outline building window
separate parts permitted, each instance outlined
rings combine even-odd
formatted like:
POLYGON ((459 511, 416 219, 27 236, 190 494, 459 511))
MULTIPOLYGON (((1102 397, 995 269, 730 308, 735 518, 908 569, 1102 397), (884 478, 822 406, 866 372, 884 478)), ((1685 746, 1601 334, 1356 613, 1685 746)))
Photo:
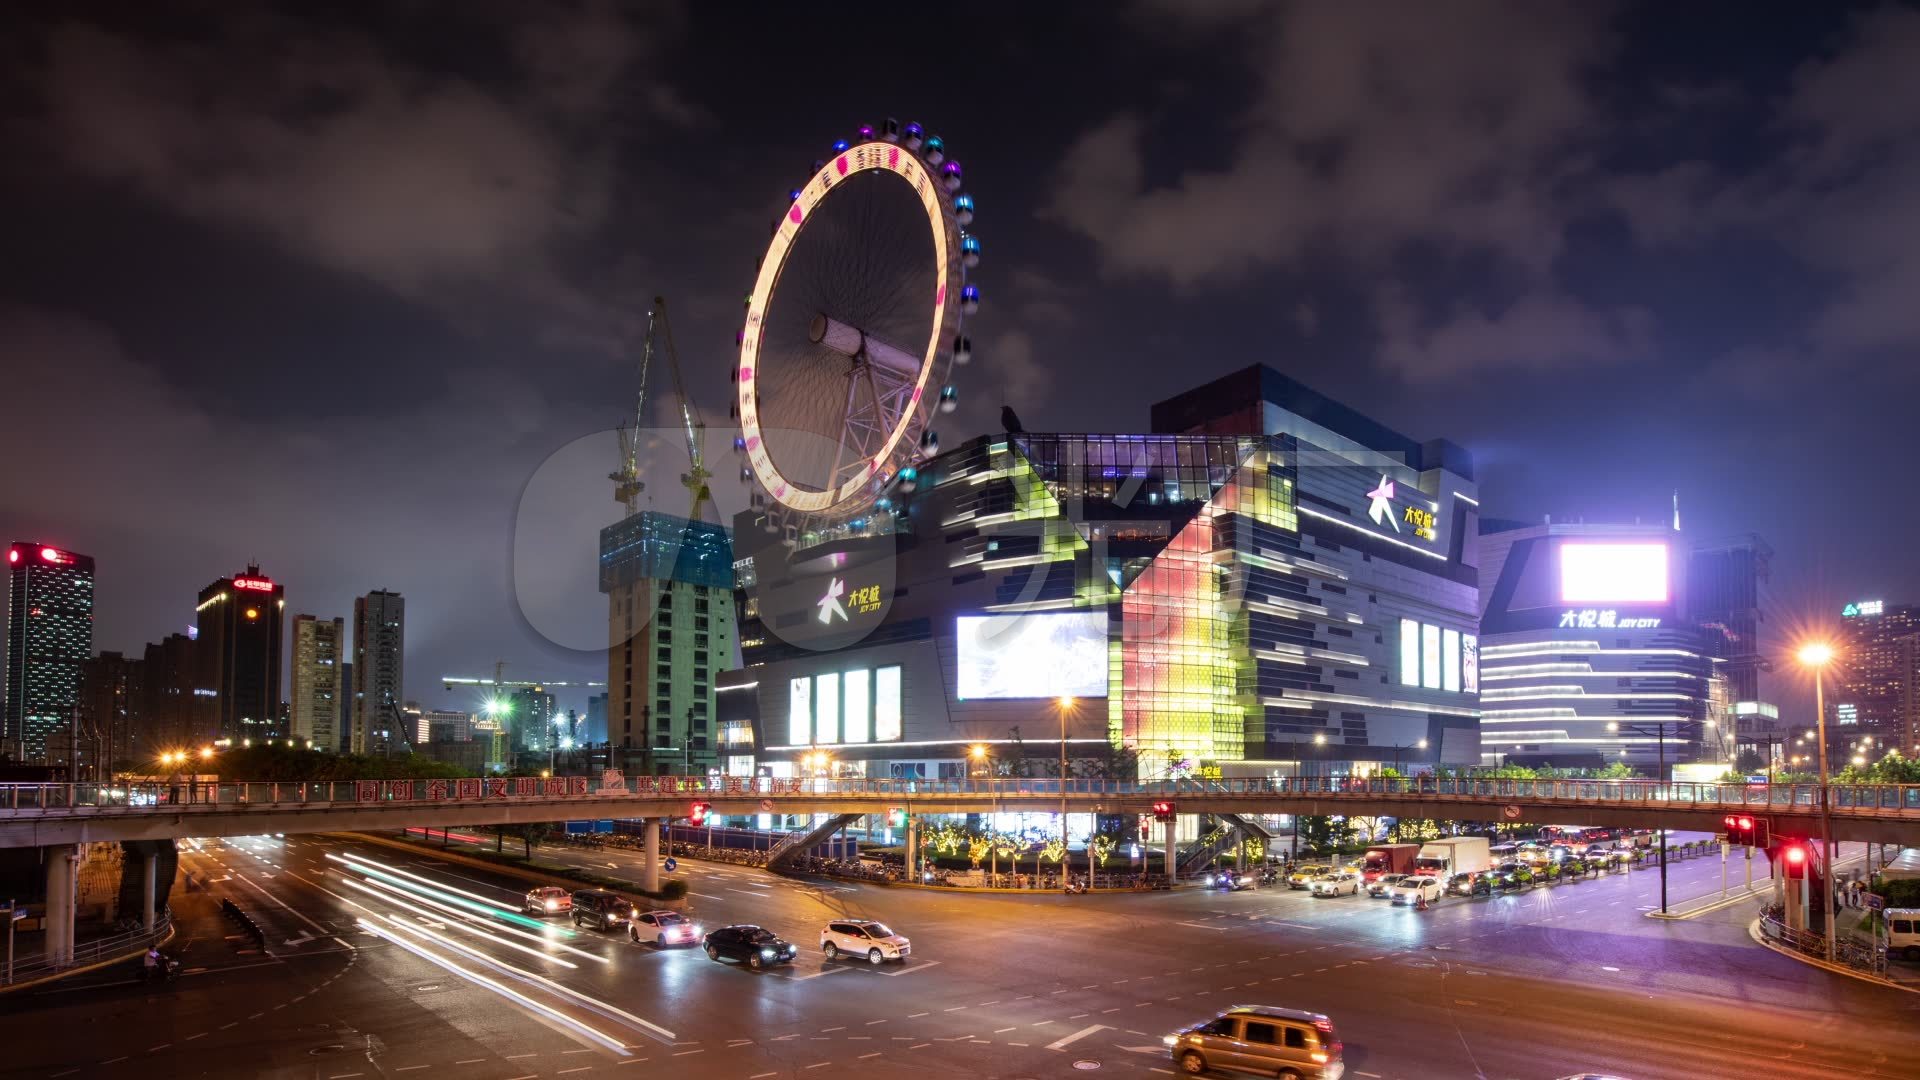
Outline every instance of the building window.
POLYGON ((1400 659, 1398 680, 1401 685, 1457 692, 1478 693, 1477 639, 1460 631, 1410 619, 1400 619, 1400 659))

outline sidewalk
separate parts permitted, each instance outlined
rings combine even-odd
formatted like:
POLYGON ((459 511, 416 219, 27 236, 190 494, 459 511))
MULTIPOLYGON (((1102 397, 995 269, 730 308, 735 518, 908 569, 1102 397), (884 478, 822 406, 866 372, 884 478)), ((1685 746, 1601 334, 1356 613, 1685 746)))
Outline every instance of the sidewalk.
MULTIPOLYGON (((1866 926, 1873 913, 1867 910, 1842 907, 1836 914, 1837 935, 1841 940, 1851 939, 1869 947, 1875 940, 1875 934, 1866 926)), ((1920 991, 1920 965, 1904 961, 1896 956, 1888 958, 1887 969, 1888 980, 1920 991)))

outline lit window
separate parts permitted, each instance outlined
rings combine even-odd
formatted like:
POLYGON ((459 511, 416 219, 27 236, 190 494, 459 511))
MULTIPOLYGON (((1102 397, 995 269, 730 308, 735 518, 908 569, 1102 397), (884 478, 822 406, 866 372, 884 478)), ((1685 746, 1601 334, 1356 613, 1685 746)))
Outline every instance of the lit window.
POLYGON ((839 701, 840 679, 832 674, 815 678, 816 699, 815 718, 815 743, 833 743, 840 741, 840 705, 839 701))
POLYGON ((844 673, 843 701, 845 720, 844 741, 849 743, 869 741, 872 718, 869 699, 871 674, 867 668, 844 673))
POLYGON ((1413 620, 1403 618, 1400 622, 1400 681, 1403 685, 1418 686, 1420 679, 1419 624, 1413 620))
POLYGON ((1439 689, 1441 684, 1441 637, 1440 628, 1432 625, 1421 624, 1421 647, 1422 687, 1430 689, 1439 689))
POLYGON ((1452 629, 1444 629, 1442 633, 1442 689, 1455 692, 1461 689, 1460 647, 1461 634, 1457 631, 1452 629))
POLYGON ((811 742, 811 679, 807 677, 791 679, 790 687, 789 743, 793 745, 803 745, 811 742))
POLYGON ((874 737, 877 741, 896 741, 902 739, 902 700, 901 667, 889 666, 875 670, 874 737))
POLYGON ((1471 634, 1462 636, 1462 688, 1464 692, 1477 694, 1479 690, 1478 684, 1477 637, 1471 634))

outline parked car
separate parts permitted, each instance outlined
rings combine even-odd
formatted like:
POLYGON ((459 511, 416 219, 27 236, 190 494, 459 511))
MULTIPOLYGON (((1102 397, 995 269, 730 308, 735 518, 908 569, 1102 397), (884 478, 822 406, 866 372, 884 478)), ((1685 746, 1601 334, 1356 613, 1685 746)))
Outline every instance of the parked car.
POLYGON ((1464 896, 1485 896, 1491 894, 1491 885, 1487 873, 1463 873, 1455 875, 1446 882, 1445 888, 1448 893, 1464 896))
POLYGON ((1490 873, 1493 885, 1505 889, 1518 889, 1532 887, 1534 876, 1532 870, 1521 862, 1505 862, 1495 867, 1490 873))
POLYGON ((701 928, 683 914, 668 909, 633 914, 628 924, 630 939, 636 944, 648 942, 662 948, 675 945, 691 945, 700 940, 701 928))
POLYGON ((1296 890, 1304 890, 1310 888, 1311 882, 1315 879, 1331 872, 1331 867, 1326 865, 1303 865, 1298 867, 1288 876, 1287 880, 1289 889, 1296 890))
POLYGON ((1163 1038, 1178 1069, 1189 1075, 1203 1075, 1215 1069, 1271 1076, 1299 1077, 1303 1080, 1338 1080, 1344 1073, 1343 1046, 1329 1018, 1323 1014, 1268 1006, 1239 1006, 1163 1038))
POLYGON ((1920 962, 1920 909, 1904 908, 1887 908, 1882 913, 1888 928, 1890 953, 1912 962, 1920 962))
POLYGON ((797 947, 760 926, 749 924, 739 924, 719 928, 706 935, 703 946, 708 958, 718 962, 729 960, 740 962, 756 971, 780 963, 791 963, 797 956, 797 947))
POLYGON ((1355 871, 1347 870, 1326 875, 1314 880, 1310 887, 1311 894, 1316 897, 1333 897, 1345 895, 1357 895, 1361 886, 1361 875, 1355 871))
POLYGON ((523 897, 522 911, 534 916, 570 911, 572 907, 571 894, 564 888, 549 886, 532 889, 523 897))
POLYGON ((822 929, 820 937, 821 948, 827 959, 832 960, 842 955, 865 959, 876 966, 885 961, 904 962, 911 951, 910 940, 882 923, 870 920, 841 920, 830 923, 822 929))
POLYGON ((1438 901, 1446 891, 1437 878, 1423 877, 1407 877, 1393 887, 1390 893, 1391 902, 1395 905, 1413 905, 1423 898, 1430 903, 1438 901))
POLYGON ((633 905, 622 896, 605 890, 577 890, 571 897, 571 918, 575 926, 587 926, 604 932, 626 924, 632 916, 633 905))
POLYGON ((1389 896, 1393 887, 1403 881, 1413 876, 1408 874, 1388 874, 1380 877, 1367 885, 1367 894, 1372 898, 1385 898, 1389 896))

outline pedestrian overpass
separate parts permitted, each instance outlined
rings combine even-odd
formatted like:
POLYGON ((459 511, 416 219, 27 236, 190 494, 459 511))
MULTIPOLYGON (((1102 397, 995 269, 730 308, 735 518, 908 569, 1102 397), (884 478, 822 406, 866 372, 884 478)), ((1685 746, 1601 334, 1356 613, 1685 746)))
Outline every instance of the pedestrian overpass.
POLYGON ((1767 816, 1774 835, 1818 836, 1825 806, 1835 839, 1920 846, 1920 785, 1710 784, 1639 781, 1400 778, 1312 778, 1146 781, 1091 779, 896 780, 739 777, 608 777, 602 781, 585 777, 194 784, 0 784, 0 848, 207 836, 521 824, 603 818, 670 819, 687 817, 696 801, 715 815, 865 815, 900 809, 913 816, 1028 811, 1125 815, 1153 813, 1155 803, 1171 802, 1177 815, 1333 815, 1594 825, 1717 832, 1730 811, 1767 816))
MULTIPOLYGON (((1175 815, 1203 814, 1244 821, 1263 815, 1338 815, 1720 831, 1724 815, 1734 812, 1768 817, 1773 836, 1818 836, 1825 816, 1836 840, 1920 846, 1920 785, 1697 784, 1626 781, 1465 778, 1270 778, 1148 781, 1095 779, 883 780, 814 778, 623 776, 610 772, 601 777, 488 777, 441 780, 301 782, 176 782, 121 784, 0 784, 0 848, 39 847, 47 873, 47 953, 57 966, 73 956, 73 912, 79 845, 93 842, 170 841, 186 837, 506 825, 607 818, 643 819, 647 858, 642 865, 642 888, 658 890, 660 824, 689 814, 697 801, 714 815, 823 815, 827 826, 862 815, 906 810, 910 838, 923 816, 1017 811, 1144 815, 1169 802, 1175 815)), ((155 906, 158 853, 144 856, 145 911, 151 923, 155 906)), ((1176 845, 1165 845, 1171 873, 1176 845)))

